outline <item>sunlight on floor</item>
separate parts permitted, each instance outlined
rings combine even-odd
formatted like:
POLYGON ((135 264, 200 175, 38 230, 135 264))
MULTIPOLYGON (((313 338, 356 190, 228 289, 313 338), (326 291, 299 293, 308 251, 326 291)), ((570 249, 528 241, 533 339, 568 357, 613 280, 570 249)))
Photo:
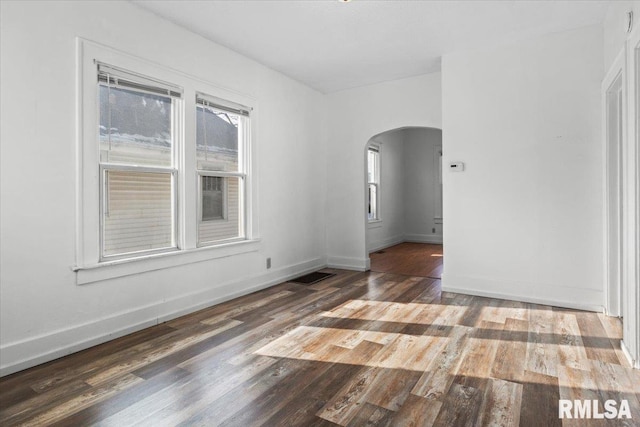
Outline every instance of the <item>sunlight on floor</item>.
POLYGON ((429 366, 434 359, 435 354, 440 352, 448 339, 446 337, 416 336, 397 333, 301 326, 286 335, 259 349, 256 353, 263 356, 282 357, 334 363, 356 363, 364 366, 422 371, 428 370, 429 366), (357 347, 365 342, 377 344, 379 349, 386 345, 384 351, 379 351, 374 354, 363 354, 357 347))
MULTIPOLYGON (((493 359, 499 355, 501 346, 507 346, 512 351, 519 348, 519 354, 528 354, 534 364, 547 359, 562 362, 564 366, 558 369, 554 363, 546 366, 554 371, 549 373, 558 376, 560 387, 572 387, 593 369, 616 369, 608 375, 626 375, 623 367, 591 366, 597 363, 587 357, 574 314, 533 308, 525 309, 521 306, 509 307, 408 303, 366 300, 350 300, 330 311, 322 312, 315 321, 299 326, 256 350, 255 355, 331 363, 342 363, 377 368, 430 372, 442 371, 440 375, 450 376, 459 375, 481 378, 493 378, 489 366, 464 362, 468 357, 493 359), (445 368, 441 364, 448 353, 461 354, 466 354, 455 364, 445 368), (472 326, 460 325, 462 318, 467 322, 472 319, 472 326), (535 317, 531 330, 530 315, 535 317), (535 342, 530 342, 530 334, 534 334, 535 342), (329 319, 337 320, 327 325, 329 319)), ((617 379, 616 385, 610 389, 619 391, 622 383, 623 392, 638 392, 633 382, 617 379)), ((608 383, 592 384, 594 389, 610 390, 608 383)), ((609 339, 605 336, 589 336, 595 346, 600 347, 598 339, 609 339)))

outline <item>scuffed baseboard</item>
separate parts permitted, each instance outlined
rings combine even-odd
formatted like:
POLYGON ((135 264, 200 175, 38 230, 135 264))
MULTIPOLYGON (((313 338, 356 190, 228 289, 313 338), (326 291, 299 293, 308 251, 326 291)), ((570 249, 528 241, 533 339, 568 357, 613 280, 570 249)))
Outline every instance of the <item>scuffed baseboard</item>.
POLYGON ((404 242, 418 243, 443 244, 443 236, 434 234, 404 234, 404 242))
POLYGON ((368 258, 364 259, 357 258, 343 257, 329 257, 328 259, 327 266, 331 268, 344 269, 349 270, 362 271, 366 271, 370 269, 370 261, 368 258))
POLYGON ((327 263, 325 258, 318 258, 297 264, 275 269, 265 274, 257 275, 239 281, 229 282, 217 287, 194 293, 179 296, 175 298, 148 305, 83 324, 70 327, 20 341, 7 344, 0 348, 1 358, 0 377, 53 360, 146 328, 219 303, 269 287, 293 278, 325 267, 327 263))
POLYGON ((634 360, 632 355, 625 343, 624 340, 620 341, 622 351, 630 365, 636 369, 640 369, 640 359, 638 360, 634 360))
POLYGON ((581 302, 575 298, 577 289, 558 285, 542 283, 522 283, 497 279, 479 278, 449 275, 446 271, 442 277, 442 291, 478 296, 516 301, 597 312, 604 312, 602 291, 580 289, 581 302), (523 292, 514 292, 514 289, 523 289, 523 292), (536 290, 534 295, 531 291, 536 290))
POLYGON ((367 251, 370 253, 392 246, 405 242, 404 235, 396 236, 372 243, 370 249, 367 251))

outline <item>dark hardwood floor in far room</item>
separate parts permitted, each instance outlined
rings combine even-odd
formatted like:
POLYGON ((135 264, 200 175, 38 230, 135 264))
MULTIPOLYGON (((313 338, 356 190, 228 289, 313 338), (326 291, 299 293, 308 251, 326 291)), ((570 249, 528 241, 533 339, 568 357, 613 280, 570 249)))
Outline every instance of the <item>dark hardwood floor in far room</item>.
MULTIPOLYGON (((377 272, 360 273, 326 269, 338 275, 310 286, 286 283, 174 320, 0 380, 0 425, 36 425, 173 426, 177 425, 266 426, 420 426, 498 425, 503 426, 559 426, 558 399, 628 399, 635 422, 639 417, 640 372, 630 369, 618 344, 621 332, 619 322, 600 314, 441 292, 439 280, 377 272)), ((566 420, 564 425, 587 426, 592 421, 566 420)), ((617 420, 605 420, 607 426, 620 425, 617 420)))
POLYGON ((407 242, 392 246, 379 251, 370 253, 371 271, 400 274, 404 275, 436 278, 440 279, 442 274, 443 262, 443 246, 437 244, 411 243, 407 242))

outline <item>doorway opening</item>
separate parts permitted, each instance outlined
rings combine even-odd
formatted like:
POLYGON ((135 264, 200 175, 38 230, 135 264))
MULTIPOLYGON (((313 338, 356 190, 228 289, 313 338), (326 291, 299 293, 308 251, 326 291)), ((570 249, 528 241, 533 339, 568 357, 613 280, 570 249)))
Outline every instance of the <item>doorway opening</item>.
POLYGON ((387 131, 374 136, 367 143, 364 151, 365 173, 364 187, 365 243, 371 271, 375 271, 440 279, 442 272, 443 258, 443 191, 442 168, 442 129, 423 127, 404 127, 387 131))
POLYGON ((443 267, 443 246, 439 244, 420 243, 404 242, 370 254, 371 271, 406 275, 413 276, 427 277, 433 279, 441 279, 443 267))

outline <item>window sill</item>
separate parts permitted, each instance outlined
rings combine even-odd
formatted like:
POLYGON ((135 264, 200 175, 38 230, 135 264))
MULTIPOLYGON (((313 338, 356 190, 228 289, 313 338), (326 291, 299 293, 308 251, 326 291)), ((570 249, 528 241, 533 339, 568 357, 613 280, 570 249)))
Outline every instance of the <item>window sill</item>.
POLYGON ((76 275, 76 285, 82 285, 132 275, 194 263, 258 251, 261 239, 252 239, 212 246, 208 246, 185 250, 167 252, 122 260, 116 260, 74 268, 76 275))

